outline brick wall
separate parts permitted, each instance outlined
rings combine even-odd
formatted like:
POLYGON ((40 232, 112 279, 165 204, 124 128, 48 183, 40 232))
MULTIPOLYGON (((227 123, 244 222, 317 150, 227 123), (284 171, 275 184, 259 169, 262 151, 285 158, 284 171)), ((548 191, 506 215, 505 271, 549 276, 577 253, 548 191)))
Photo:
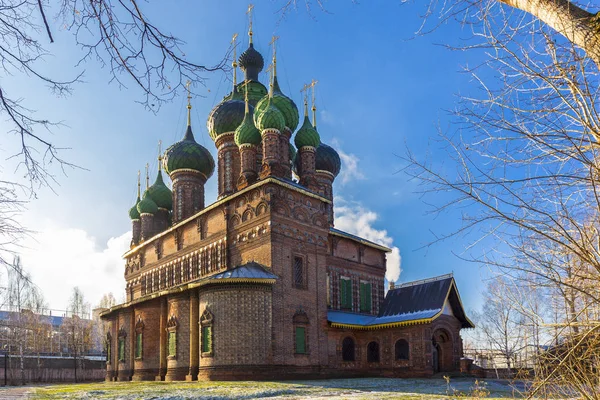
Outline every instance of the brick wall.
POLYGON ((177 324, 176 333, 176 357, 167 356, 167 372, 165 380, 184 380, 189 370, 190 360, 189 348, 190 346, 190 335, 189 337, 190 321, 189 297, 185 293, 168 297, 168 319, 175 318, 177 324))
POLYGON ((217 287, 200 291, 199 315, 203 314, 208 309, 214 318, 212 327, 213 335, 213 353, 210 357, 200 353, 200 368, 229 365, 257 365, 270 363, 272 359, 271 350, 271 334, 272 298, 270 286, 257 286, 217 287))

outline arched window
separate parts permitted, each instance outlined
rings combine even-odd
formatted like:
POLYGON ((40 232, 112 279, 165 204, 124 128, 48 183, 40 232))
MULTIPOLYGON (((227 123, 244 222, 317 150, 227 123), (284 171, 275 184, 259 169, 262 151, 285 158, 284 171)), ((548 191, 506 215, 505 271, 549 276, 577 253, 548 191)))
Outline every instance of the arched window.
POLYGON ((343 340, 342 345, 342 355, 343 361, 354 361, 355 359, 355 345, 354 341, 351 337, 347 337, 343 340))
POLYGON ((399 339, 395 344, 395 359, 398 360, 408 360, 409 358, 409 345, 407 341, 403 339, 399 339))
POLYGON ((293 317, 294 335, 295 350, 295 354, 309 354, 308 339, 308 330, 309 320, 307 315, 302 309, 298 309, 293 317))
POLYGON ((138 320, 135 327, 136 334, 135 357, 137 359, 142 359, 143 353, 143 336, 144 324, 142 319, 140 314, 140 316, 138 316, 138 320))
POLYGON ((123 327, 119 330, 118 339, 118 361, 121 362, 125 362, 125 357, 126 351, 125 347, 126 339, 127 334, 123 327))
POLYGON ((372 342, 368 343, 367 350, 367 361, 371 363, 375 362, 379 362, 380 359, 379 354, 379 346, 378 342, 372 342))
POLYGON ((178 325, 177 318, 173 315, 167 320, 167 347, 168 353, 167 355, 169 359, 175 359, 177 356, 177 329, 178 325))
POLYGON ((200 318, 201 332, 201 357, 212 357, 213 353, 213 326, 214 318, 212 313, 206 308, 200 318))

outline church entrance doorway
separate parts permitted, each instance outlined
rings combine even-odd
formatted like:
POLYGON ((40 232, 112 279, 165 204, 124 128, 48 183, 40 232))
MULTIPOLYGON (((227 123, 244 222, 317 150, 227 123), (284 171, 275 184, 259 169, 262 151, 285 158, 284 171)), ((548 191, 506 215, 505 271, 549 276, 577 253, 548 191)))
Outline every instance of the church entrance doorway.
POLYGON ((438 373, 440 371, 439 360, 439 345, 435 342, 432 347, 432 362, 434 373, 438 373))
POLYGON ((452 371, 456 369, 453 362, 453 343, 450 334, 444 329, 439 329, 434 332, 432 339, 432 365, 435 373, 452 371))

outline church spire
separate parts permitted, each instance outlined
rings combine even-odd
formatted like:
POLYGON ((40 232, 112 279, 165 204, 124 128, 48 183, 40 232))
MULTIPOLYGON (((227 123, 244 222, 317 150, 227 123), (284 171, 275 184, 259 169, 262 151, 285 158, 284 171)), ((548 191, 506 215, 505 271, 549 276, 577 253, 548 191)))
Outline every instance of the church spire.
POLYGON ((249 4, 246 14, 248 15, 249 21, 249 28, 248 32, 249 38, 249 44, 252 45, 253 43, 253 27, 252 14, 254 6, 253 4, 249 4))
POLYGON ((237 53, 236 51, 237 43, 236 43, 238 35, 236 32, 233 36, 231 43, 233 47, 233 60, 232 64, 233 70, 233 90, 235 91, 237 84, 237 65, 238 67, 237 60, 237 53))
POLYGON ((276 64, 276 43, 279 38, 278 36, 273 35, 272 38, 271 42, 268 44, 273 46, 273 55, 272 62, 273 76, 273 80, 275 80, 277 75, 276 64))
POLYGON ((188 103, 187 104, 187 125, 190 126, 191 126, 191 108, 192 110, 191 101, 191 90, 190 92, 191 81, 188 80, 186 84, 187 94, 188 103))
POLYGON ((148 189, 150 185, 149 184, 149 165, 147 162, 145 167, 146 177, 146 190, 148 189))
POLYGON ((308 90, 310 87, 310 85, 305 84, 302 89, 301 92, 303 92, 304 102, 304 115, 305 119, 308 118, 308 90))
POLYGON ((138 170, 137 179, 137 201, 139 201, 141 196, 141 172, 142 171, 138 170))
POLYGON ((163 141, 159 140, 158 145, 158 172, 160 173, 162 169, 162 165, 163 157, 161 148, 162 146, 162 142, 163 141))
POLYGON ((313 120, 312 122, 315 129, 317 128, 316 113, 317 108, 316 107, 315 87, 318 82, 319 81, 317 81, 313 79, 310 86, 312 87, 312 108, 311 106, 313 120))

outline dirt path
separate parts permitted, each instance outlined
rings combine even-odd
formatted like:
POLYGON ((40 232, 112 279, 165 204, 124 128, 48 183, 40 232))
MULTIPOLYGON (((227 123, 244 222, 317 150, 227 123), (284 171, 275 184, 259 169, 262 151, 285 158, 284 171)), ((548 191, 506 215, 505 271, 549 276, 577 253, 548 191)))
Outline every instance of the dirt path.
POLYGON ((7 388, 0 388, 0 399, 5 400, 28 399, 31 392, 31 388, 27 387, 11 387, 7 388))

